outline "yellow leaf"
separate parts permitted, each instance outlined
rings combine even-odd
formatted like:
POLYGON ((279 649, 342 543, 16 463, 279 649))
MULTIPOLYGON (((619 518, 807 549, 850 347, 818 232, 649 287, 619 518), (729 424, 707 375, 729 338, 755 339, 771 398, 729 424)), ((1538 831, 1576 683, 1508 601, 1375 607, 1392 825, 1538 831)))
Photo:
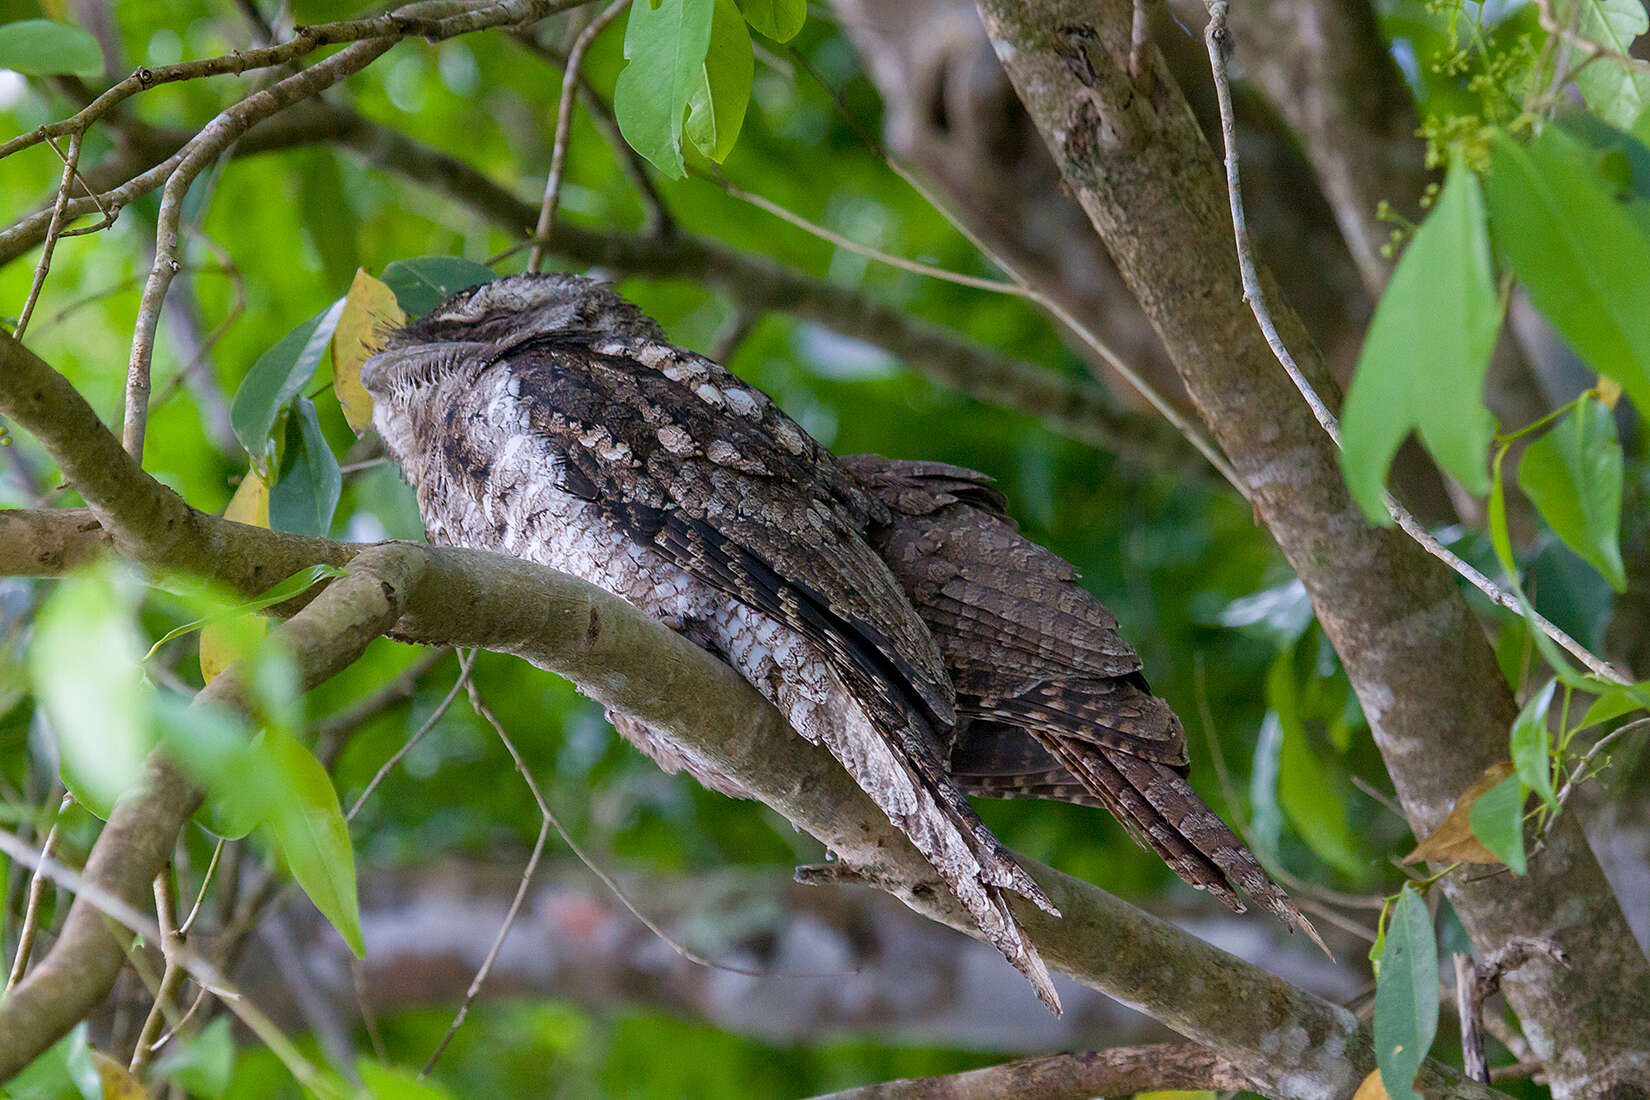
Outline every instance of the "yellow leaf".
POLYGON ((406 324, 406 317, 388 285, 359 268, 346 297, 332 341, 334 389, 349 425, 359 434, 371 424, 373 404, 370 396, 361 384, 360 373, 365 361, 378 350, 384 331, 406 324))
MULTIPOLYGON (((209 683, 244 653, 249 638, 260 638, 267 629, 267 623, 259 617, 256 627, 249 630, 246 623, 210 623, 202 629, 200 641, 200 664, 204 682, 209 683)), ((254 468, 249 469, 225 510, 224 518, 258 527, 268 528, 270 524, 269 487, 254 468)))
POLYGON ((1469 819, 1471 809, 1478 799, 1514 773, 1514 764, 1508 760, 1488 766, 1479 778, 1458 798, 1444 822, 1400 862, 1407 865, 1423 861, 1500 864, 1504 862, 1486 848, 1473 833, 1469 819))
POLYGON ((148 1095, 143 1087, 120 1062, 101 1052, 93 1050, 90 1055, 99 1075, 103 1100, 147 1100, 148 1095))
POLYGON ((1353 1100, 1390 1100, 1390 1096, 1385 1089, 1380 1077, 1379 1070, 1374 1070, 1366 1077, 1353 1096, 1353 1100))
POLYGON ((1598 378, 1594 390, 1602 404, 1613 412, 1623 392, 1621 384, 1612 377, 1600 374, 1598 378))

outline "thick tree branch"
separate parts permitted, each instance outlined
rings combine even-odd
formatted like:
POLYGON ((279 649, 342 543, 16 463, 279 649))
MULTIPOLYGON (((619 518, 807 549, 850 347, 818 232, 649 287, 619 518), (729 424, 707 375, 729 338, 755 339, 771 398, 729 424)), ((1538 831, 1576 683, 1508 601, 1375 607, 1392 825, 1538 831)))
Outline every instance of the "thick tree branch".
MULTIPOLYGON (((473 551, 423 550, 424 571, 392 633, 410 641, 479 646, 511 653, 570 678, 595 700, 663 731, 828 846, 846 866, 931 918, 977 935, 965 911, 944 891, 929 866, 824 749, 795 736, 779 713, 730 667, 629 605, 581 581, 521 560, 473 551)), ((1027 866, 1063 914, 1063 920, 1021 905, 1015 915, 1051 966, 1140 1009, 1229 1059, 1268 1095, 1291 1098, 1349 1096, 1374 1063, 1370 1037, 1351 1014, 1135 909, 1086 883, 1028 861, 1027 866)), ((345 561, 363 548, 233 524, 198 513, 136 466, 62 377, 11 339, 0 336, 0 410, 34 433, 110 530, 117 547, 141 561, 192 569, 244 590, 267 584, 309 561, 345 561)), ((127 845, 144 845, 145 860, 122 860, 122 871, 144 892, 187 814, 187 784, 158 762, 156 783, 168 778, 165 792, 134 797, 145 812, 127 845)), ((1494 1094, 1445 1067, 1429 1062, 1420 1077, 1427 1096, 1485 1098, 1494 1094)), ((42 1047, 14 1042, 2 1027, 9 1073, 42 1047)), ((59 999, 78 995, 59 986, 59 999)))
MULTIPOLYGON (((1220 167, 1160 59, 1148 87, 1138 90, 1126 76, 1132 10, 1127 0, 982 1, 987 25, 1012 80, 1040 127, 1061 169, 1164 339, 1200 412, 1253 490, 1256 508, 1307 587, 1320 620, 1341 656, 1417 836, 1429 833, 1486 765, 1504 758, 1515 704, 1479 627, 1449 574, 1402 534, 1370 527, 1346 494, 1335 451, 1277 363, 1242 300, 1220 167)), ((1445 887, 1481 952, 1519 936, 1559 942, 1571 954, 1573 968, 1537 962, 1507 982, 1507 991, 1563 1096, 1650 1089, 1650 1059, 1639 1038, 1650 1029, 1650 970, 1574 820, 1556 849, 1531 862, 1529 875, 1450 876, 1445 887)), ((1274 308, 1279 331, 1317 393, 1337 393, 1294 313, 1274 308)), ((1281 302, 1270 276, 1261 274, 1270 301, 1281 302)))
MULTIPOLYGON (((77 898, 51 951, 0 1003, 0 1081, 6 1081, 92 1011, 108 993, 126 957, 120 938, 110 931, 98 906, 83 898, 77 898)), ((369 642, 399 617, 403 604, 423 571, 424 555, 414 547, 389 544, 366 550, 353 561, 351 571, 281 628, 306 687, 320 683, 353 662, 369 642)), ((138 784, 117 802, 87 862, 82 878, 90 885, 135 907, 141 905, 154 879, 170 860, 178 832, 203 797, 185 773, 158 751, 149 756, 138 784)), ((196 706, 219 706, 250 714, 233 665, 198 695, 196 706)))
POLYGON ((1025 1100, 1086 1100, 1091 1097, 1161 1090, 1241 1090, 1249 1087, 1245 1077, 1233 1066, 1208 1051, 1191 1044, 1167 1043, 1025 1059, 953 1075, 915 1079, 901 1079, 832 1093, 815 1100, 990 1100, 1008 1095, 1025 1100))

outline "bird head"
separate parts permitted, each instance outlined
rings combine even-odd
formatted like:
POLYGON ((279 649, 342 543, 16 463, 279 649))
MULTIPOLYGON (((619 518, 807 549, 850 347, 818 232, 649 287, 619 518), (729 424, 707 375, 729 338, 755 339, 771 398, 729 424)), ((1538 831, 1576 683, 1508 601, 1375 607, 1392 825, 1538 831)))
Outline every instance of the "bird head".
POLYGON ((569 274, 517 274, 454 293, 421 318, 386 334, 380 351, 365 362, 360 380, 374 401, 374 424, 393 450, 420 427, 417 422, 440 386, 464 383, 483 370, 528 343, 563 340, 587 343, 606 340, 650 342, 664 340, 658 325, 600 281, 569 274))

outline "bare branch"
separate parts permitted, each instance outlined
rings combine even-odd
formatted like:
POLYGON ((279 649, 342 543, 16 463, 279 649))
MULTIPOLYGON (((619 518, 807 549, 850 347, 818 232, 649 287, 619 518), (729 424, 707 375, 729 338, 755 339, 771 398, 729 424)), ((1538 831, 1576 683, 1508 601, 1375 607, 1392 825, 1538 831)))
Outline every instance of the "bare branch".
MULTIPOLYGON (((38 931, 47 880, 37 867, 30 880, 27 898, 15 953, 4 989, 9 993, 21 980, 27 969, 38 931)), ((73 803, 73 797, 65 792, 40 850, 43 861, 53 859, 62 815, 73 803)))
POLYGON ((1235 1066, 1207 1050, 1188 1043, 1163 1043, 1021 1060, 948 1076, 896 1080, 822 1095, 814 1100, 989 1100, 1010 1096, 1025 1100, 1086 1100, 1091 1097, 1161 1090, 1240 1090, 1252 1088, 1252 1084, 1235 1066))
POLYGON ((381 37, 359 42, 313 66, 245 98, 218 115, 185 145, 178 163, 165 182, 158 220, 154 261, 140 300, 127 375, 123 440, 126 451, 141 461, 147 420, 153 345, 164 297, 181 265, 179 258, 179 229, 184 200, 195 178, 240 138, 254 123, 315 94, 368 65, 396 43, 397 37, 381 37))
POLYGON ((50 138, 83 131, 112 112, 125 99, 161 84, 229 74, 240 76, 248 70, 285 66, 326 45, 384 38, 391 44, 410 34, 437 40, 489 27, 529 24, 570 5, 566 2, 515 0, 424 0, 374 18, 295 27, 293 39, 278 45, 154 68, 142 67, 103 93, 71 118, 43 126, 0 145, 0 159, 50 138))
POLYGON ((541 269, 547 245, 553 233, 556 208, 558 203, 573 115, 581 85, 581 67, 585 53, 598 35, 630 6, 630 0, 613 0, 577 36, 570 49, 565 63, 550 167, 527 267, 528 271, 537 272, 541 269))
POLYGON ((76 131, 71 138, 67 154, 59 153, 64 159, 64 172, 53 205, 45 242, 28 295, 13 333, 19 340, 23 337, 47 275, 56 243, 64 225, 64 215, 72 186, 77 177, 77 170, 84 137, 83 131, 76 131))

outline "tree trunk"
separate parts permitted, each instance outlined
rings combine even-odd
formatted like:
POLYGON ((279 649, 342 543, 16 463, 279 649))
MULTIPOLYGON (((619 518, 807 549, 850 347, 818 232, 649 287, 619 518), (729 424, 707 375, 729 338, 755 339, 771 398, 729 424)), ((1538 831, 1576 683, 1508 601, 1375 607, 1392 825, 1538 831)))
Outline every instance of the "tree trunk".
MULTIPOLYGON (((1346 494, 1335 449, 1274 359, 1242 298, 1221 167, 1156 50, 1146 50, 1150 70, 1138 85, 1128 75, 1132 4, 1127 0, 981 0, 988 34, 1069 184, 1159 332, 1199 411, 1253 493, 1255 508, 1306 585, 1320 621, 1340 654, 1415 833, 1422 836, 1441 822, 1455 799, 1491 763, 1506 758, 1508 731, 1517 707, 1480 628, 1449 573, 1399 532, 1370 527, 1346 494)), ((1505 989, 1560 1098, 1650 1095, 1650 969, 1572 816, 1522 877, 1508 874, 1449 875, 1445 889, 1481 954, 1519 936, 1555 941, 1569 954, 1570 966, 1538 961, 1507 977, 1505 989)), ((1318 391, 1333 401, 1334 386, 1299 321, 1263 273, 1278 328, 1318 391)))

